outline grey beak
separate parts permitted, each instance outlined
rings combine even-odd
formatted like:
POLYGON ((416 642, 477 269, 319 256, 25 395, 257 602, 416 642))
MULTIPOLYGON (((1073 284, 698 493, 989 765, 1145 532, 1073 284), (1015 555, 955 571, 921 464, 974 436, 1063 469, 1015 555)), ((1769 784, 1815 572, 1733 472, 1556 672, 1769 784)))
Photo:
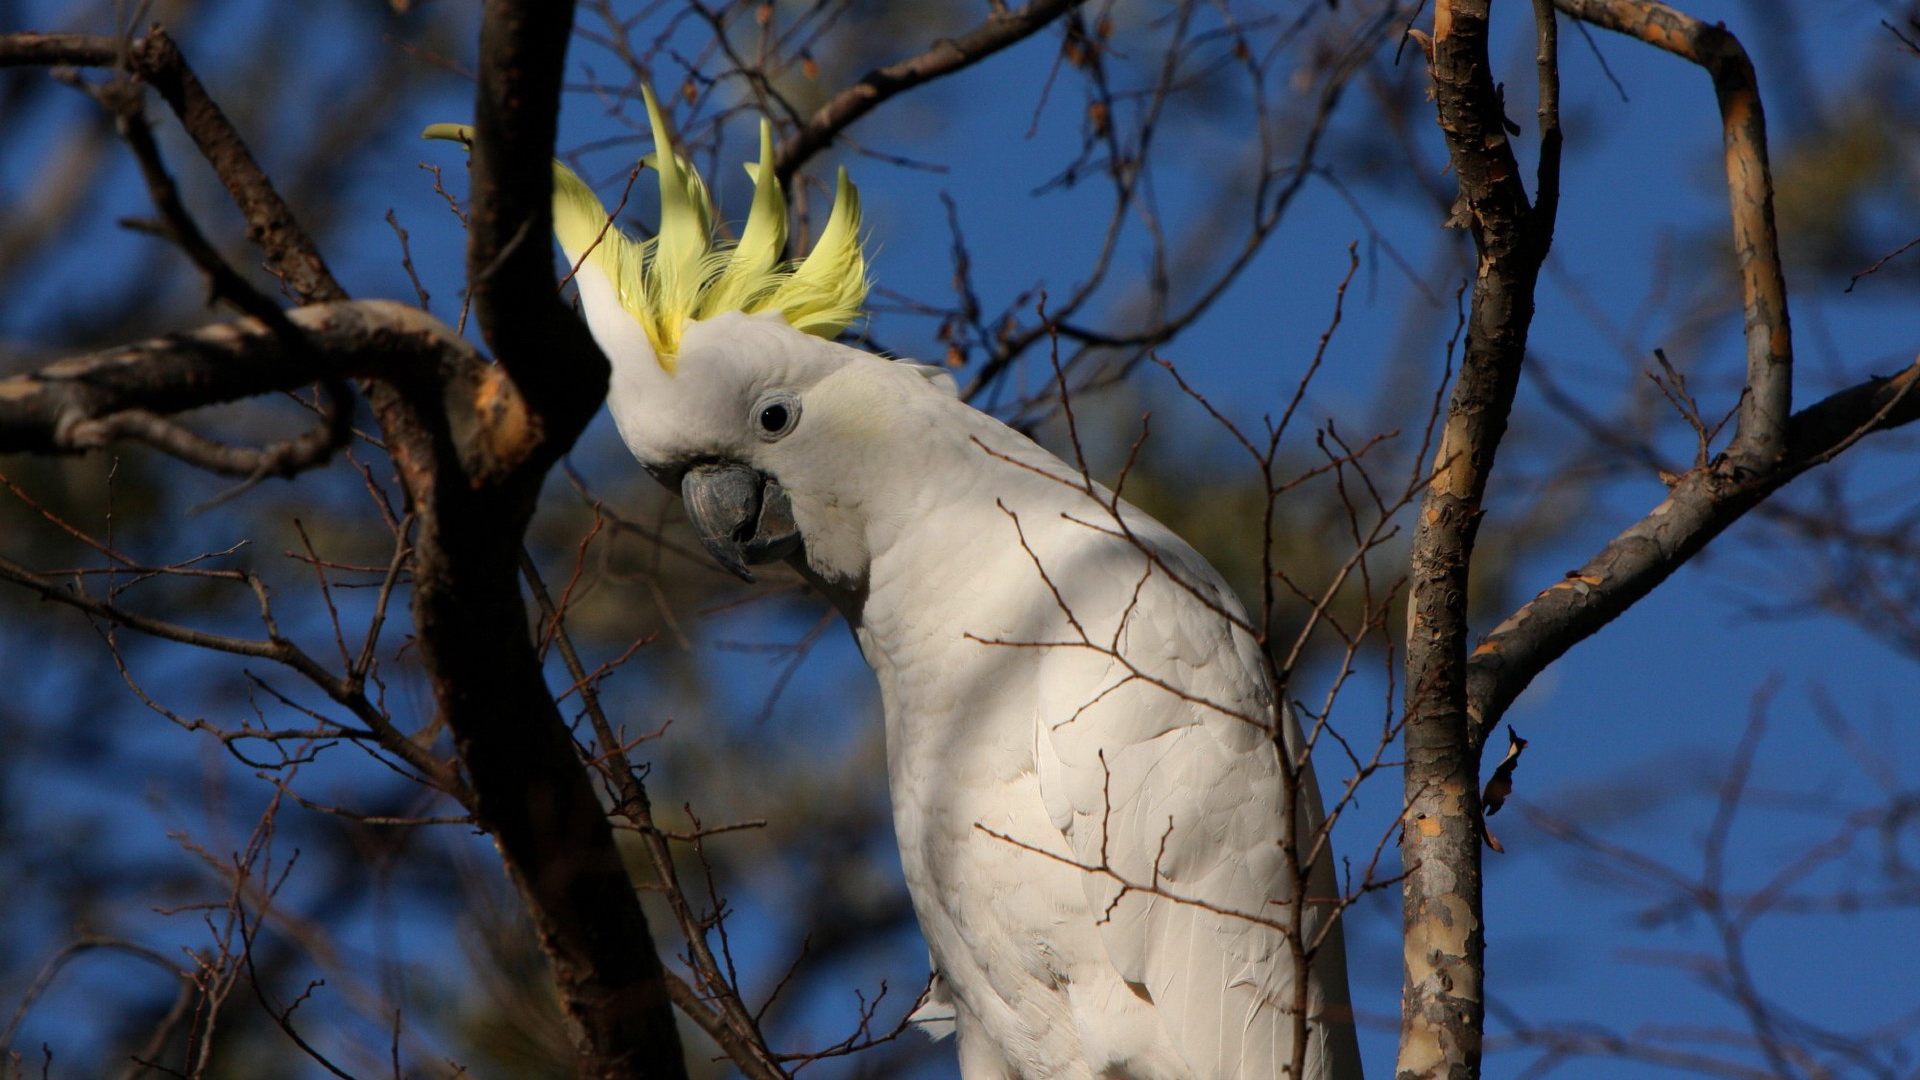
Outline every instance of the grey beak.
POLYGON ((705 463, 687 470, 680 488, 691 521, 705 548, 724 568, 749 583, 756 579, 747 566, 782 559, 800 549, 800 538, 788 499, 778 481, 738 463, 705 463))

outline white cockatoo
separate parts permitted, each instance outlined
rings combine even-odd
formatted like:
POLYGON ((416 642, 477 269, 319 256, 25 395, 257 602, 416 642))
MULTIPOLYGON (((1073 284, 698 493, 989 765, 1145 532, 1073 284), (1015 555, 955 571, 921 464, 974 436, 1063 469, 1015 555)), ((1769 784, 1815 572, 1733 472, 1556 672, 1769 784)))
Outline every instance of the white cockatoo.
MULTIPOLYGON (((1323 808, 1297 725, 1280 707, 1247 616, 1218 573, 1179 537, 1008 426, 960 401, 946 371, 866 353, 831 340, 857 316, 867 290, 856 193, 842 170, 832 213, 808 258, 785 263, 786 212, 764 123, 752 210, 736 244, 715 243, 705 184, 664 142, 654 155, 663 205, 657 238, 638 243, 623 235, 585 183, 555 163, 555 227, 593 335, 613 366, 608 406, 627 445, 647 471, 681 493, 696 531, 719 563, 751 581, 750 564, 786 558, 843 611, 881 687, 894 822, 907 884, 931 957, 934 978, 916 1019, 937 1034, 954 1031, 965 1080, 1273 1080, 1289 1076, 1301 1041, 1305 1080, 1356 1080, 1360 1076, 1330 851, 1318 832, 1323 808)), ((651 93, 646 99, 654 132, 667 131, 651 93)), ((427 134, 461 139, 458 126, 438 125, 427 134)))

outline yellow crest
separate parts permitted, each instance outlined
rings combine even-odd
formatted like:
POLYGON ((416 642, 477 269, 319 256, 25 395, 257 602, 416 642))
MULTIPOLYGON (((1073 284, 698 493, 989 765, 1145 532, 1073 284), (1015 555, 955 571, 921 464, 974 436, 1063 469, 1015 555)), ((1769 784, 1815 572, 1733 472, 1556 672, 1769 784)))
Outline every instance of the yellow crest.
MULTIPOLYGON (((647 159, 659 176, 661 219, 656 238, 636 242, 616 226, 592 189, 562 163, 554 161, 553 214, 556 237, 571 264, 592 264, 612 282, 623 308, 643 327, 664 370, 674 371, 682 333, 687 323, 735 310, 747 313, 778 310, 795 329, 830 339, 858 317, 869 286, 859 234, 860 211, 857 191, 841 168, 829 219, 808 257, 795 263, 782 261, 788 226, 785 197, 771 167, 773 156, 770 124, 760 122, 760 162, 747 166, 756 183, 750 214, 736 243, 714 237, 712 200, 698 172, 665 143, 666 124, 654 94, 641 87, 658 148, 647 159)), ((422 136, 471 143, 470 126, 435 123, 422 136)))

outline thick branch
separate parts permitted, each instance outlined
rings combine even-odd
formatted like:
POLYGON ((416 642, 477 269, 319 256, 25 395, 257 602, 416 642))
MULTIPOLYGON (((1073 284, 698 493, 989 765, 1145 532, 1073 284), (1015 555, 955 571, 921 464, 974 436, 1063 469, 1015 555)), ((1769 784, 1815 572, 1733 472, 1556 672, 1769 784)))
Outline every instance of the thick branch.
POLYGON ((421 515, 413 595, 420 652, 477 798, 475 815, 496 842, 546 952, 576 1046, 574 1073, 583 1080, 684 1080, 686 1075, 663 966, 604 809, 544 677, 518 584, 517 558, 527 519, 497 493, 459 491, 465 478, 447 469, 430 496, 434 510, 421 515))
POLYGON ((1795 415, 1790 415, 1792 370, 1790 325, 1774 220, 1764 118, 1751 64, 1739 43, 1723 26, 1709 25, 1651 0, 1553 0, 1559 9, 1577 18, 1630 35, 1703 66, 1713 79, 1722 120, 1735 248, 1741 275, 1748 369, 1736 435, 1723 458, 1683 476, 1660 505, 1597 553, 1585 566, 1540 594, 1488 634, 1471 659, 1468 694, 1476 741, 1489 735, 1511 703, 1544 667, 1639 600, 1729 525, 1793 478, 1834 456, 1871 431, 1907 423, 1920 416, 1920 396, 1910 392, 1916 369, 1844 390, 1795 415))
POLYGON ((489 0, 484 10, 476 100, 468 274, 477 320, 498 361, 472 388, 476 429, 445 413, 438 387, 410 388, 380 416, 383 429, 404 434, 407 446, 396 460, 419 515, 413 606, 421 656, 477 797, 477 816, 495 840, 547 954, 576 1046, 575 1072, 578 1077, 683 1080, 686 1073, 663 965, 599 797, 545 679, 520 587, 518 557, 545 473, 574 442, 605 395, 609 368, 583 325, 558 299, 550 236, 552 149, 573 4, 489 0))
POLYGON ((1792 351, 1788 305, 1776 231, 1764 116, 1752 65, 1742 45, 1723 25, 1706 23, 1651 0, 1555 0, 1556 5, 1571 16, 1639 39, 1702 66, 1712 78, 1721 117, 1735 250, 1741 280, 1748 373, 1736 434, 1727 452, 1749 468, 1768 466, 1786 452, 1787 428, 1791 411, 1792 351))
POLYGON ((416 308, 391 301, 352 301, 293 309, 286 317, 304 336, 309 349, 290 348, 284 334, 256 319, 243 319, 62 360, 30 373, 0 380, 0 452, 61 453, 97 447, 102 431, 117 431, 117 417, 132 413, 167 415, 308 385, 333 374, 390 379, 404 371, 430 372, 478 369, 483 364, 468 345, 442 323, 416 308), (320 370, 314 358, 325 356, 328 370, 320 370))
POLYGON ((915 87, 963 69, 1029 37, 1084 0, 1033 0, 1016 10, 996 9, 977 27, 957 37, 939 40, 924 53, 867 73, 859 81, 835 94, 777 148, 775 160, 776 173, 785 184, 806 162, 833 142, 839 133, 885 101, 915 87))
POLYGON ((123 40, 106 36, 62 33, 22 32, 0 34, 0 67, 65 65, 104 66, 118 62, 126 44, 123 40))
POLYGON ((1405 986, 1397 1073, 1402 1079, 1478 1076, 1484 1015, 1477 748, 1466 711, 1467 597, 1473 549, 1488 478, 1512 408, 1533 311, 1535 283, 1553 232, 1558 173, 1557 62, 1552 12, 1537 5, 1542 139, 1539 205, 1530 206, 1507 135, 1502 96, 1491 74, 1486 41, 1490 0, 1437 0, 1428 51, 1439 117, 1460 190, 1452 224, 1470 228, 1479 254, 1466 342, 1411 550, 1405 717, 1405 816, 1400 847, 1404 867, 1405 986))
POLYGON ((210 470, 257 479, 270 475, 289 476, 304 469, 322 465, 351 438, 351 391, 325 358, 315 352, 275 299, 261 292, 219 254, 188 211, 164 163, 145 114, 143 91, 131 80, 118 80, 92 90, 94 97, 115 114, 120 133, 134 153, 161 219, 156 228, 181 248, 209 276, 211 297, 224 298, 274 330, 305 369, 330 372, 322 382, 325 403, 323 423, 313 431, 264 451, 223 445, 196 435, 158 415, 136 410, 94 423, 84 436, 77 428, 72 435, 103 443, 125 436, 136 437, 172 455, 210 470))
POLYGON ((567 42, 572 28, 573 5, 514 0, 490 0, 480 40, 481 62, 475 104, 475 136, 472 154, 467 274, 477 322, 488 344, 536 415, 545 435, 538 441, 539 459, 530 463, 541 472, 570 447, 604 397, 610 370, 584 325, 559 298, 551 238, 552 160, 567 42))
MULTIPOLYGON (((588 334, 558 299, 549 236, 551 153, 572 6, 490 0, 482 32, 469 270, 478 322, 500 363, 487 365, 432 318, 400 305, 332 304, 288 313, 312 349, 309 355, 254 319, 75 359, 0 385, 0 450, 65 451, 88 421, 174 412, 341 375, 369 377, 368 397, 417 522, 412 594, 418 649, 470 780, 476 822, 494 837, 549 956, 565 1012, 574 1025, 580 1077, 685 1077, 663 966, 603 808, 545 680, 518 586, 517 556, 546 471, 572 443, 604 396, 608 369, 588 334)), ((343 298, 315 249, 168 39, 158 32, 137 42, 0 36, 0 62, 125 63, 159 89, 235 198, 274 270, 303 298, 343 298)))
POLYGON ((1641 599, 1731 524, 1795 477, 1832 459, 1866 434, 1920 421, 1920 363, 1891 378, 1877 378, 1836 393, 1793 416, 1786 428, 1785 452, 1771 468, 1753 472, 1727 458, 1684 475, 1660 504, 1604 547, 1580 569, 1543 591, 1487 635, 1469 664, 1469 708, 1480 740, 1492 732, 1509 706, 1542 669, 1641 599))

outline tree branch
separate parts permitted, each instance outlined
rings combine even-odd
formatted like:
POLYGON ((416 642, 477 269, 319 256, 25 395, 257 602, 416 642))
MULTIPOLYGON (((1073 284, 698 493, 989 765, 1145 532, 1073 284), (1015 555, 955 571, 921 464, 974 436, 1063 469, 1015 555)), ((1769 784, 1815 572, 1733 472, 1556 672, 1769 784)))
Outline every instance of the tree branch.
POLYGON ((328 373, 320 381, 324 399, 322 424, 307 433, 263 451, 227 446, 205 439, 157 415, 136 410, 74 429, 68 434, 79 444, 102 444, 127 434, 202 468, 256 480, 269 475, 287 476, 323 464, 351 439, 352 393, 329 361, 316 352, 274 299, 259 291, 212 246, 186 208, 164 163, 144 111, 144 93, 131 80, 118 80, 90 90, 115 116, 119 131, 135 155, 161 219, 158 229, 177 245, 209 276, 212 297, 225 299, 273 329, 306 369, 328 373))
POLYGON ((230 121, 206 91, 174 42, 158 27, 129 50, 134 72, 154 86, 179 118, 184 129, 210 165, 247 221, 249 236, 265 253, 267 265, 303 303, 343 300, 349 296, 332 275, 313 240, 295 218, 230 121))
POLYGON ((1780 266, 1780 237, 1774 228, 1774 181, 1766 163, 1766 117, 1747 51, 1724 25, 1711 25, 1650 0, 1553 0, 1562 12, 1648 43, 1707 69, 1720 110, 1720 130, 1726 144, 1726 189, 1734 223, 1734 256, 1740 264, 1740 296, 1747 334, 1747 387, 1740 403, 1740 424, 1726 452, 1751 469, 1774 463, 1788 450, 1788 418, 1793 408, 1793 336, 1788 319, 1788 284, 1780 266))
POLYGON ((384 429, 405 437, 396 461, 418 515, 413 605, 421 657, 478 799, 476 816, 496 842, 548 957, 575 1043, 578 1077, 684 1080, 686 1072, 663 965, 599 797, 546 680, 519 584, 519 555, 545 473, 571 445, 604 398, 609 368, 583 325, 559 300, 551 250, 551 161, 572 4, 491 0, 484 7, 476 97, 468 281, 482 332, 499 360, 456 395, 437 385, 403 388, 398 400, 375 404, 384 429), (449 398, 472 402, 469 415, 446 411, 449 398))
POLYGON ((1764 114, 1751 61, 1737 39, 1722 25, 1706 23, 1652 0, 1554 0, 1559 9, 1581 20, 1634 37, 1702 66, 1711 75, 1721 116, 1735 251, 1741 280, 1747 359, 1746 386, 1736 433, 1727 453, 1749 468, 1764 468, 1786 453, 1791 406, 1792 354, 1789 312, 1775 226, 1764 114))
POLYGON ((387 380, 438 371, 470 371, 484 366, 471 347, 438 320, 414 307, 391 301, 347 301, 295 309, 285 314, 310 348, 290 348, 285 335, 257 319, 247 318, 62 360, 31 373, 0 379, 0 453, 63 453, 95 448, 107 438, 138 434, 146 422, 119 420, 128 413, 166 415, 308 385, 334 373, 387 380), (328 371, 315 370, 316 357, 324 357, 328 371))
POLYGON ((1477 748, 1466 710, 1467 600, 1473 550, 1489 475, 1512 408, 1533 311, 1535 283, 1553 235, 1559 166, 1557 44, 1551 10, 1536 4, 1542 138, 1539 204, 1530 206, 1508 138, 1502 96, 1492 76, 1486 44, 1490 0, 1436 0, 1432 34, 1421 42, 1429 57, 1438 115, 1460 191, 1450 224, 1470 228, 1479 255, 1465 347, 1412 543, 1406 661, 1404 811, 1401 851, 1406 873, 1403 904, 1406 968, 1397 1074, 1404 1080, 1433 1077, 1467 1080, 1479 1074, 1484 1008, 1477 748))
POLYGON ((637 830, 660 882, 662 892, 687 944, 687 955, 697 979, 697 988, 671 972, 666 975, 668 989, 677 1008, 715 1041, 748 1080, 782 1080, 787 1074, 768 1047, 756 1019, 728 978, 728 972, 707 941, 709 925, 691 905, 666 834, 655 824, 651 800, 639 772, 632 767, 620 738, 600 702, 596 678, 588 673, 574 646, 560 607, 555 604, 531 556, 523 551, 520 561, 523 575, 578 692, 599 745, 600 773, 615 796, 613 811, 637 830))
POLYGON ((128 43, 121 39, 107 36, 66 33, 23 32, 0 34, 0 67, 69 65, 86 66, 106 66, 116 64, 124 54, 128 43))
POLYGON ((1785 451, 1773 466, 1761 471, 1748 470, 1727 457, 1684 475, 1660 504, 1610 542, 1578 570, 1534 597, 1484 638, 1469 662, 1468 702, 1479 740, 1491 733, 1514 700, 1541 670, 1650 592, 1721 532, 1794 478, 1832 459, 1865 435, 1920 420, 1920 362, 1893 377, 1876 378, 1841 391, 1794 415, 1786 426, 1785 451))
POLYGON ((490 0, 482 27, 480 74, 476 90, 467 273, 478 325, 487 343, 537 417, 545 436, 528 446, 538 449, 538 460, 529 462, 541 472, 566 452, 604 399, 610 369, 583 323, 559 298, 551 242, 552 167, 561 84, 574 5, 510 0, 490 0))
POLYGON ((67 445, 76 450, 104 446, 121 439, 132 439, 212 473, 254 479, 272 476, 286 478, 325 464, 343 442, 335 436, 336 424, 329 420, 303 433, 264 448, 237 446, 202 436, 159 415, 141 410, 129 410, 98 420, 82 421, 66 430, 67 445))
POLYGON ((1736 436, 1723 456, 1682 476, 1659 505, 1613 540, 1583 566, 1530 601, 1486 636, 1470 661, 1468 700, 1477 741, 1490 734, 1513 701, 1544 667, 1638 601, 1719 533, 1792 479, 1838 455, 1866 434, 1920 420, 1920 394, 1912 393, 1920 365, 1843 390, 1796 414, 1790 414, 1792 364, 1790 326, 1773 217, 1764 120, 1751 65, 1738 41, 1724 27, 1708 25, 1651 0, 1553 0, 1560 11, 1642 40, 1701 65, 1713 78, 1723 124, 1735 248, 1740 267, 1747 342, 1747 379, 1736 436))
POLYGON ((890 98, 928 82, 963 69, 1029 37, 1083 0, 1033 0, 1016 10, 995 9, 981 25, 957 37, 939 40, 919 55, 869 72, 858 81, 835 94, 778 147, 775 157, 776 174, 784 184, 811 158, 831 144, 839 133, 890 98))
POLYGON ((345 300, 348 294, 335 280, 310 236, 301 227, 222 110, 207 93, 178 48, 165 31, 156 27, 146 37, 129 40, 107 36, 21 32, 0 35, 0 67, 38 65, 122 66, 154 87, 167 102, 200 152, 214 170, 247 221, 249 238, 261 247, 269 267, 303 303, 345 300))
POLYGON ((344 678, 333 675, 291 640, 281 635, 271 619, 267 618, 268 638, 252 639, 202 630, 151 616, 99 599, 0 556, 0 579, 33 591, 46 600, 72 607, 96 618, 160 639, 218 652, 276 662, 298 673, 365 724, 365 732, 382 748, 410 766, 425 782, 464 805, 471 805, 472 794, 457 773, 399 730, 382 710, 366 697, 361 683, 350 674, 344 678))
MULTIPOLYGON (((572 6, 493 0, 485 7, 476 116, 470 281, 481 327, 500 364, 483 364, 445 326, 404 305, 330 305, 288 313, 303 336, 274 335, 270 315, 81 358, 0 384, 0 450, 64 451, 91 434, 156 433, 151 417, 339 375, 369 377, 368 397, 418 523, 412 594, 419 652, 470 779, 476 822, 495 837, 549 957, 578 1051, 574 1067, 581 1077, 685 1077, 663 970, 606 817, 543 676, 518 587, 516 557, 546 471, 569 448, 604 396, 607 367, 585 329, 557 298, 549 237, 551 154, 572 6)), ((0 63, 124 64, 158 88, 232 195, 273 270, 303 299, 341 300, 346 294, 170 40, 157 30, 142 40, 0 35, 0 63)))

